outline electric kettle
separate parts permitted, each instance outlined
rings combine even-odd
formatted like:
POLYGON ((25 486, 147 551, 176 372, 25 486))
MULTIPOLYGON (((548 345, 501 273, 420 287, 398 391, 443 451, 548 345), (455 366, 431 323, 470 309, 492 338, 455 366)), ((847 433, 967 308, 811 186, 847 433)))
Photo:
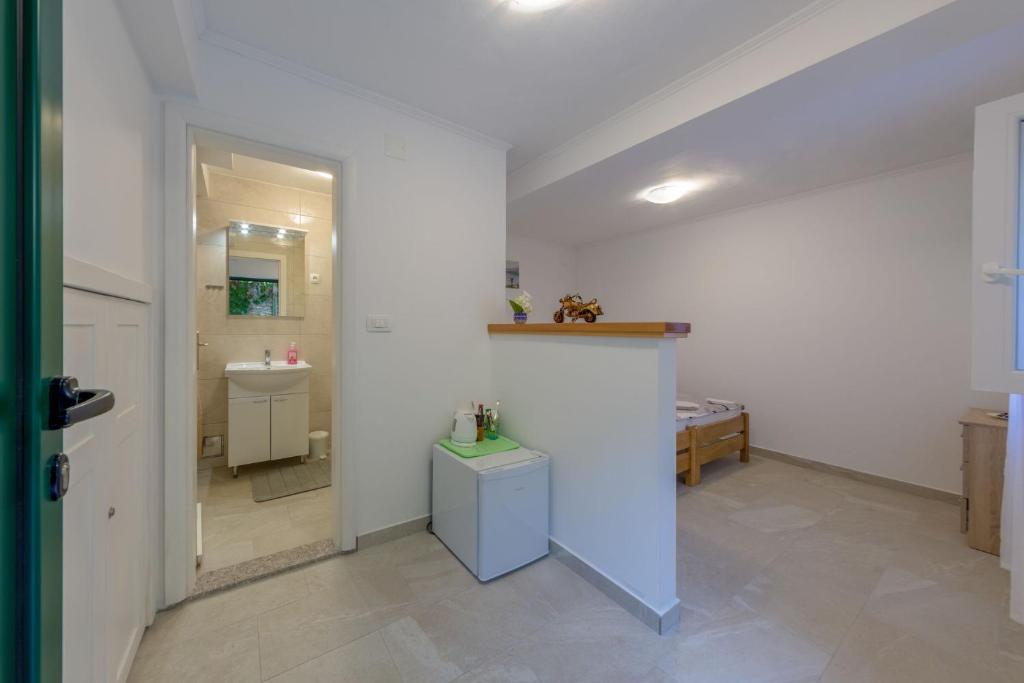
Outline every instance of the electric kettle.
POLYGON ((477 428, 476 416, 472 409, 457 409, 454 413, 451 432, 451 440, 456 446, 469 447, 476 444, 477 428))

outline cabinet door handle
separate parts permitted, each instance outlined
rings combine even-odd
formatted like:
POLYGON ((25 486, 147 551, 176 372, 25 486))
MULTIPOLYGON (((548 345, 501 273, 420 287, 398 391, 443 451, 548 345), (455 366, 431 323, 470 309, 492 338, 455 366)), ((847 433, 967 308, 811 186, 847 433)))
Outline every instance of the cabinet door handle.
POLYGON ((277 397, 272 400, 275 402, 285 402, 289 399, 286 397, 277 397))
POLYGON ((253 404, 260 404, 268 402, 266 401, 268 400, 264 398, 262 399, 255 400, 254 399, 253 404))

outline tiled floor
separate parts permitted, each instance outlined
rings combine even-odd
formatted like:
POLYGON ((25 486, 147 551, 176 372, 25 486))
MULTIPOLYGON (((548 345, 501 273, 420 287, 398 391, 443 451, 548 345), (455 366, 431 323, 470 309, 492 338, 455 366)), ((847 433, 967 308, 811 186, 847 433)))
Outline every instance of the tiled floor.
POLYGON ((1008 580, 995 558, 966 548, 958 531, 958 510, 944 504, 755 457, 748 466, 723 461, 707 467, 702 487, 679 491, 679 593, 684 610, 679 631, 660 638, 557 561, 549 558, 489 584, 479 584, 431 535, 419 534, 196 601, 160 615, 143 640, 130 680, 136 681, 328 681, 444 683, 551 682, 624 683, 858 681, 956 683, 1024 681, 1024 629, 1005 618, 1008 580))
POLYGON ((198 499, 202 504, 203 528, 203 562, 197 570, 199 574, 332 537, 332 496, 330 487, 258 503, 253 501, 250 474, 259 468, 271 467, 273 462, 240 468, 238 479, 233 478, 229 468, 221 467, 198 471, 198 499))

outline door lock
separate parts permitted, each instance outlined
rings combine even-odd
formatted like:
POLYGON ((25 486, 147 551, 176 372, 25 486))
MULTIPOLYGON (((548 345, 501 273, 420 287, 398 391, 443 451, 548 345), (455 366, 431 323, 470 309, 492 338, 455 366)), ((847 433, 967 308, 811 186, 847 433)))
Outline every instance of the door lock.
POLYGON ((50 466, 50 494, 51 500, 55 501, 59 500, 67 493, 70 483, 70 462, 68 456, 62 452, 53 456, 50 466))

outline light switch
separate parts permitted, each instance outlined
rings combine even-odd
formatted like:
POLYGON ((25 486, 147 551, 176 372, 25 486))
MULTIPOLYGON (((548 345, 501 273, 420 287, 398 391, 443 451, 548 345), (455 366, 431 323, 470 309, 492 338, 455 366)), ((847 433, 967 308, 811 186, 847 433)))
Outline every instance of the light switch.
POLYGON ((376 333, 387 332, 391 332, 391 316, 382 314, 371 314, 367 316, 367 331, 376 333))

